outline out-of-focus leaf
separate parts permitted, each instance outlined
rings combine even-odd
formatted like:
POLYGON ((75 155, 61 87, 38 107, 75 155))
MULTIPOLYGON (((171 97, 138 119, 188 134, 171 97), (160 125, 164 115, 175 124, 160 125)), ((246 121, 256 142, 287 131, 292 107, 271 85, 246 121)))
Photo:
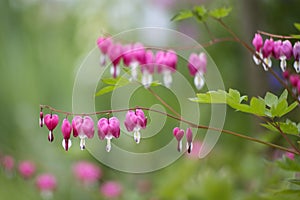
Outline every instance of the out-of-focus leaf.
POLYGON ((190 10, 185 10, 181 11, 177 14, 171 18, 171 21, 178 21, 190 18, 194 16, 192 11, 190 10))
POLYGON ((294 27, 299 31, 300 31, 300 23, 294 23, 294 27))
POLYGON ((232 8, 230 7, 224 7, 216 9, 210 11, 209 14, 212 17, 219 19, 226 17, 231 12, 232 8))
MULTIPOLYGON (((295 122, 293 122, 288 119, 287 118, 286 122, 277 122, 277 126, 278 124, 280 128, 284 133, 292 135, 298 135, 300 134, 300 130, 295 122)), ((264 127, 272 131, 279 132, 274 126, 271 126, 273 125, 269 123, 267 124, 260 124, 264 127)), ((299 122, 298 126, 300 124, 299 122)))
POLYGON ((281 168, 288 171, 294 171, 299 172, 300 170, 300 165, 299 160, 291 160, 291 159, 284 156, 281 160, 276 161, 276 164, 281 168))
POLYGON ((100 96, 104 94, 108 93, 116 89, 117 87, 118 86, 114 86, 110 85, 112 86, 107 86, 99 90, 95 95, 96 96, 100 96))
POLYGON ((108 78, 102 79, 102 82, 109 85, 121 85, 123 86, 128 84, 131 82, 127 79, 122 77, 118 77, 116 78, 108 78))
POLYGON ((199 22, 204 22, 207 18, 208 14, 207 16, 207 9, 203 6, 195 6, 193 9, 193 13, 197 20, 201 21, 199 22))
POLYGON ((300 185, 300 179, 292 179, 288 180, 289 182, 297 185, 300 185))
POLYGON ((277 104, 278 102, 278 97, 275 95, 269 92, 267 92, 264 99, 267 106, 269 106, 271 108, 272 106, 277 104))
POLYGON ((155 81, 151 83, 150 86, 150 87, 154 87, 162 85, 160 82, 156 81, 155 81))

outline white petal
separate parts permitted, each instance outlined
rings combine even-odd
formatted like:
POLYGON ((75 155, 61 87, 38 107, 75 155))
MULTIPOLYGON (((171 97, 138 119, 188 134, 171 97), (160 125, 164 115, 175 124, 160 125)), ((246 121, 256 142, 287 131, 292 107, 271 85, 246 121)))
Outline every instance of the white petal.
POLYGON ((299 61, 295 61, 294 63, 294 67, 297 73, 299 73, 300 71, 300 62, 299 61))
POLYGON ((163 74, 163 78, 164 84, 167 88, 170 88, 171 87, 172 79, 171 71, 169 70, 164 70, 163 74))
POLYGON ((153 78, 152 74, 151 74, 146 70, 144 70, 142 77, 142 83, 146 89, 147 88, 150 87, 151 84, 153 80, 153 78))
POLYGON ((130 64, 131 72, 131 77, 130 81, 136 81, 138 76, 138 69, 139 63, 137 62, 133 62, 130 64))
POLYGON ((195 86, 198 90, 202 89, 205 83, 205 80, 203 74, 199 72, 197 72, 194 78, 194 82, 195 86))
POLYGON ((280 62, 280 66, 282 71, 284 72, 286 70, 286 66, 287 64, 286 59, 282 59, 280 62))

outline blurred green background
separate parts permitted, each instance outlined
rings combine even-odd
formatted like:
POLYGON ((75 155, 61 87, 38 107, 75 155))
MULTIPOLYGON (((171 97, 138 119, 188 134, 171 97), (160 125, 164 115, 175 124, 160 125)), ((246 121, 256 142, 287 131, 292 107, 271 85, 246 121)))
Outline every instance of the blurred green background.
MULTIPOLYGON (((261 145, 239 139, 232 136, 222 135, 215 148, 209 156, 201 160, 191 160, 184 156, 172 165, 159 171, 140 175, 122 173, 108 168, 97 161, 86 151, 81 152, 77 146, 77 140, 67 154, 61 147, 61 137, 59 129, 56 130, 56 140, 51 146, 47 140, 47 131, 38 127, 39 104, 47 104, 63 110, 72 110, 72 89, 77 69, 89 51, 94 48, 97 37, 104 34, 114 35, 122 31, 138 27, 155 26, 170 28, 182 32, 203 43, 209 40, 209 36, 201 25, 193 20, 178 22, 170 22, 171 17, 179 11, 202 3, 211 8, 224 5, 233 7, 232 15, 224 19, 241 38, 250 43, 256 30, 261 30, 285 35, 296 31, 293 27, 293 22, 300 22, 299 0, 256 0, 200 1, 150 0, 113 0, 109 1, 99 0, 88 1, 68 0, 1 0, 0 5, 0 86, 1 97, 0 102, 1 117, 0 124, 0 150, 2 154, 13 156, 17 162, 23 160, 33 160, 37 165, 38 173, 47 172, 55 174, 58 178, 58 188, 54 195, 54 199, 102 199, 98 187, 90 189, 80 188, 74 181, 71 170, 72 163, 82 159, 97 163, 105 172, 100 182, 107 180, 118 180, 125 189, 120 199, 203 199, 207 200, 222 199, 258 199, 263 198, 258 194, 287 185, 284 180, 293 174, 284 172, 267 162, 275 152, 261 145)), ((250 95, 262 95, 269 90, 281 91, 280 87, 258 67, 253 65, 252 56, 236 43, 227 42, 208 47, 208 51, 219 68, 224 80, 226 88, 235 88, 250 95)), ((9 179, 2 170, 0 177, 0 199, 41 199, 34 185, 34 180, 25 181, 16 174, 9 179)), ((225 128, 257 137, 262 137, 263 130, 257 126, 257 121, 251 117, 228 109, 225 128)), ((214 22, 210 21, 209 25, 217 37, 226 37, 227 33, 214 22)))

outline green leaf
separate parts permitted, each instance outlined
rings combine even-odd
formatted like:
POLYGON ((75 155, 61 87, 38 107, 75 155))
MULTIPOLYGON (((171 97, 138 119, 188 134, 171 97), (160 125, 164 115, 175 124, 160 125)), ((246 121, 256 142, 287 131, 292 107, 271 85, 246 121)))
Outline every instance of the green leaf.
POLYGON ((127 79, 123 77, 119 77, 117 78, 108 78, 102 79, 102 82, 109 85, 117 85, 124 86, 130 83, 131 82, 127 79))
POLYGON ((264 100, 253 97, 250 102, 250 106, 253 113, 258 115, 260 116, 264 116, 265 114, 265 108, 266 110, 265 102, 264 100))
POLYGON ((207 11, 205 7, 203 6, 196 6, 192 9, 194 10, 192 11, 194 16, 195 16, 197 20, 201 21, 199 22, 204 22, 207 18, 208 14, 207 16, 207 11))
POLYGON ((171 18, 171 21, 178 21, 190 18, 194 16, 192 11, 190 10, 185 10, 181 11, 177 14, 171 18))
POLYGON ((294 102, 288 106, 282 114, 283 115, 284 115, 290 112, 298 106, 298 102, 296 101, 294 102))
POLYGON ((155 81, 151 83, 150 86, 150 87, 154 87, 162 85, 159 81, 155 81))
POLYGON ((291 160, 291 159, 284 156, 282 159, 277 161, 276 164, 281 168, 288 171, 296 171, 296 172, 300 171, 300 165, 297 161, 295 158, 295 160, 291 160))
POLYGON ((264 99, 267 106, 271 107, 270 108, 278 103, 278 97, 275 95, 269 92, 267 92, 264 99))
MULTIPOLYGON (((300 125, 300 122, 298 125, 294 122, 290 121, 292 120, 287 119, 286 122, 277 122, 277 124, 280 128, 285 134, 296 135, 298 136, 300 134, 300 130, 298 126, 300 125)), ((270 130, 275 132, 279 132, 280 131, 271 124, 272 123, 268 123, 266 124, 260 124, 264 127, 270 130)))
POLYGON ((108 93, 116 89, 118 86, 107 86, 103 88, 98 91, 95 95, 96 96, 100 96, 104 94, 108 93))
POLYGON ((299 31, 300 31, 300 23, 294 23, 294 27, 299 31))
POLYGON ((287 92, 286 88, 280 96, 278 100, 279 101, 284 100, 282 99, 287 99, 288 97, 288 90, 287 92))
POLYGON ((288 180, 289 182, 297 185, 300 185, 300 179, 292 179, 288 180))
POLYGON ((286 99, 284 99, 279 102, 278 103, 278 104, 272 106, 271 109, 271 113, 273 117, 279 117, 283 116, 285 112, 288 107, 288 104, 286 99))
POLYGON ((209 14, 212 17, 219 19, 226 17, 231 11, 232 9, 231 7, 225 8, 227 7, 224 7, 216 9, 210 11, 209 14))

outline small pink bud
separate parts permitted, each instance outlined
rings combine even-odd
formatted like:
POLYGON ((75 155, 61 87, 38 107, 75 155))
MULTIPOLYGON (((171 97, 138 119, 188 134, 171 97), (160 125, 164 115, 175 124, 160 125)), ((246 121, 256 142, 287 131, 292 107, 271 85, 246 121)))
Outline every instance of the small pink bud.
POLYGON ((24 161, 20 163, 18 167, 19 172, 24 179, 28 179, 32 177, 34 174, 36 170, 35 164, 33 162, 29 161, 24 161))
POLYGON ((59 122, 59 118, 58 115, 54 114, 47 114, 44 119, 44 122, 47 127, 49 130, 48 140, 51 142, 54 140, 53 130, 55 129, 59 122))
POLYGON ((123 188, 121 184, 115 181, 110 181, 106 182, 100 187, 100 191, 102 195, 106 198, 119 198, 117 197, 121 196, 122 192, 123 192, 123 188))
POLYGON ((181 152, 182 148, 182 139, 184 135, 184 130, 180 129, 179 127, 175 127, 173 130, 173 134, 175 137, 177 141, 178 142, 177 147, 178 152, 181 152))
POLYGON ((62 134, 64 139, 63 138, 62 144, 65 150, 68 151, 69 147, 71 147, 71 142, 70 138, 72 130, 72 127, 69 121, 67 120, 69 119, 64 119, 61 127, 62 134))
POLYGON ((290 83, 293 87, 297 87, 297 85, 299 81, 299 76, 294 74, 290 75, 289 79, 290 83))
POLYGON ((256 33, 252 41, 252 43, 255 48, 257 52, 259 52, 263 45, 263 40, 260 34, 258 33, 256 33))
POLYGON ((284 78, 284 79, 288 80, 290 75, 290 72, 287 70, 282 73, 282 74, 284 78))
POLYGON ((40 127, 43 127, 44 123, 44 120, 43 113, 44 112, 40 111, 40 116, 39 121, 40 127))
POLYGON ((186 131, 187 145, 187 149, 189 154, 192 150, 192 146, 193 148, 192 144, 193 136, 192 130, 189 128, 188 127, 186 131))
POLYGON ((294 153, 286 152, 285 155, 286 157, 292 160, 294 160, 295 156, 294 153))

